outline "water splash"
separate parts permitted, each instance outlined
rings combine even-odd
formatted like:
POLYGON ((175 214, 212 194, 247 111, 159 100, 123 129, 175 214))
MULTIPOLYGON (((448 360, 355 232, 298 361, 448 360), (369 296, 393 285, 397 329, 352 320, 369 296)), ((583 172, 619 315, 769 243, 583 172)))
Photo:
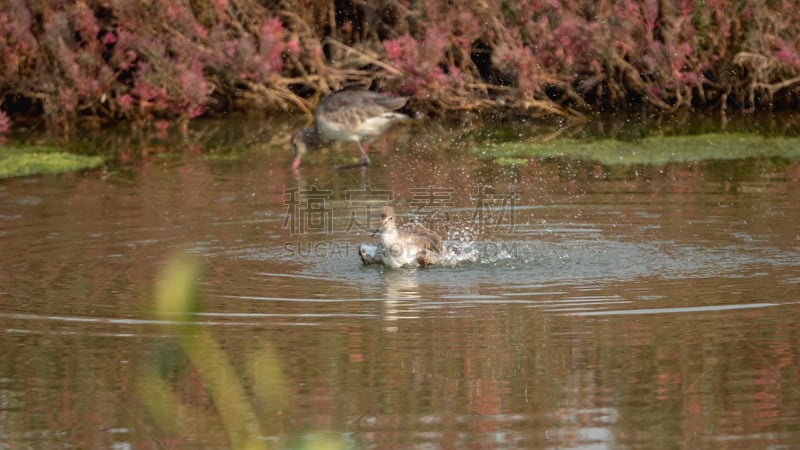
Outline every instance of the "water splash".
MULTIPOLYGON (((466 235, 456 239, 447 239, 442 242, 443 251, 437 257, 434 265, 448 266, 452 267, 467 264, 493 264, 500 261, 516 259, 520 255, 522 243, 515 241, 486 241, 474 240, 466 235)), ((374 244, 361 243, 358 252, 364 264, 381 264, 384 250, 380 244, 374 244)))
POLYGON ((511 241, 445 241, 443 244, 444 250, 437 264, 453 266, 465 263, 492 264, 502 261, 516 259, 519 255, 520 250, 519 243, 511 241))
POLYGON ((496 240, 487 239, 482 228, 470 223, 449 230, 443 243, 444 250, 439 264, 453 266, 465 263, 484 264, 494 264, 500 261, 517 259, 520 255, 522 244, 516 241, 496 240))

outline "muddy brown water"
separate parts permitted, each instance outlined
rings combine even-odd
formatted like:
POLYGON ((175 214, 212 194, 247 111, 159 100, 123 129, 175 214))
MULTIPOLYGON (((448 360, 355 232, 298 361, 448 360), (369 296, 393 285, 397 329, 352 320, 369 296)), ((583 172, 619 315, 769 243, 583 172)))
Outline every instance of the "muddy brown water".
POLYGON ((269 405, 254 401, 264 444, 300 449, 303 437, 324 431, 351 448, 709 448, 788 448, 800 442, 800 168, 797 161, 755 160, 631 167, 604 167, 588 162, 540 159, 508 168, 474 158, 461 148, 440 148, 446 139, 437 131, 421 127, 391 132, 373 147, 373 168, 330 172, 339 155, 356 154, 348 145, 310 158, 296 175, 289 170, 287 149, 269 143, 238 147, 218 158, 188 150, 171 157, 153 157, 108 171, 0 180, 0 443, 11 448, 223 448, 230 444, 207 384, 175 343, 175 324, 152 315, 154 285, 172 255, 186 252, 200 261, 202 309, 192 317, 217 340, 251 399, 258 390, 245 368, 267 346, 274 352, 280 388, 269 405), (361 265, 356 251, 360 243, 374 243, 377 208, 389 202, 403 221, 419 220, 437 228, 457 255, 449 264, 422 269, 393 269, 361 265), (143 406, 140 379, 151 372, 159 372, 182 404, 206 419, 170 429, 143 406))

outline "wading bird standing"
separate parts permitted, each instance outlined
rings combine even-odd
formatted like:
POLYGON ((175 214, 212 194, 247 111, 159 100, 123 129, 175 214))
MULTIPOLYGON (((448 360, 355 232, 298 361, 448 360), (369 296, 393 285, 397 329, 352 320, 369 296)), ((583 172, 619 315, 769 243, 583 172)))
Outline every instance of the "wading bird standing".
POLYGON ((293 155, 292 168, 297 169, 304 155, 325 145, 332 141, 355 142, 361 154, 361 161, 356 164, 339 167, 343 168, 368 166, 370 161, 365 148, 366 144, 384 133, 393 123, 410 118, 405 114, 396 111, 407 103, 408 98, 387 96, 372 91, 362 90, 342 90, 326 96, 320 101, 314 114, 313 126, 300 130, 293 135, 291 143, 293 155))

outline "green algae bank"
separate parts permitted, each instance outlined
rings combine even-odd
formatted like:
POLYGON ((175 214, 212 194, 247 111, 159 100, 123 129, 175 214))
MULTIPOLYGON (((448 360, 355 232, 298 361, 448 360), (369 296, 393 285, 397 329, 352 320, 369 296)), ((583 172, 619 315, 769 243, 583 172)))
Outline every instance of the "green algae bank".
POLYGON ((104 158, 100 156, 86 156, 62 151, 58 148, 47 146, 24 146, 12 145, 10 146, 0 146, 0 179, 14 177, 44 174, 52 174, 97 168, 104 163, 104 158))
POLYGON ((648 137, 636 140, 598 139, 581 140, 573 139, 556 139, 546 142, 507 142, 485 147, 476 147, 471 150, 472 154, 491 159, 497 158, 499 164, 510 160, 518 162, 527 158, 559 158, 595 161, 605 165, 660 165, 672 163, 687 163, 711 160, 735 160, 751 158, 783 158, 788 159, 800 157, 800 137, 763 136, 755 134, 733 133, 715 133, 711 134, 648 137))
POLYGON ((725 128, 699 125, 700 119, 650 125, 586 123, 578 127, 524 123, 475 129, 460 123, 416 119, 391 130, 371 145, 369 169, 330 171, 355 156, 350 145, 334 145, 305 159, 300 171, 291 171, 290 135, 304 125, 303 118, 193 122, 186 132, 147 138, 116 132, 51 147, 47 151, 106 149, 104 169, 0 179, 0 442, 14 448, 634 448, 671 447, 784 448, 800 441, 798 298, 800 294, 800 160, 793 117, 777 115, 758 125, 750 116, 725 128), (361 265, 359 245, 375 245, 380 206, 393 205, 402 224, 419 221, 440 233, 455 263, 420 269, 361 265))

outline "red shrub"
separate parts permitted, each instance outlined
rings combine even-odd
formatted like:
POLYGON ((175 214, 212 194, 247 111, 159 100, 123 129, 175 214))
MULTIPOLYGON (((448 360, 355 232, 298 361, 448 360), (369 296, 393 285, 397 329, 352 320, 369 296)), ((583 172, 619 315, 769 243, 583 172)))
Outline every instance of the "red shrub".
POLYGON ((53 124, 67 126, 85 116, 107 120, 128 119, 144 124, 180 122, 237 105, 287 108, 289 104, 311 107, 298 93, 329 90, 353 82, 378 85, 418 97, 417 105, 448 109, 492 108, 521 111, 540 110, 565 114, 567 110, 613 109, 645 106, 659 109, 796 106, 800 85, 790 82, 800 74, 800 11, 791 0, 722 0, 665 2, 656 0, 525 0, 499 3, 474 0, 345 2, 329 17, 329 3, 315 0, 299 2, 152 0, 140 2, 85 0, 79 2, 7 0, 0 2, 0 104, 11 117, 40 114, 53 124))

